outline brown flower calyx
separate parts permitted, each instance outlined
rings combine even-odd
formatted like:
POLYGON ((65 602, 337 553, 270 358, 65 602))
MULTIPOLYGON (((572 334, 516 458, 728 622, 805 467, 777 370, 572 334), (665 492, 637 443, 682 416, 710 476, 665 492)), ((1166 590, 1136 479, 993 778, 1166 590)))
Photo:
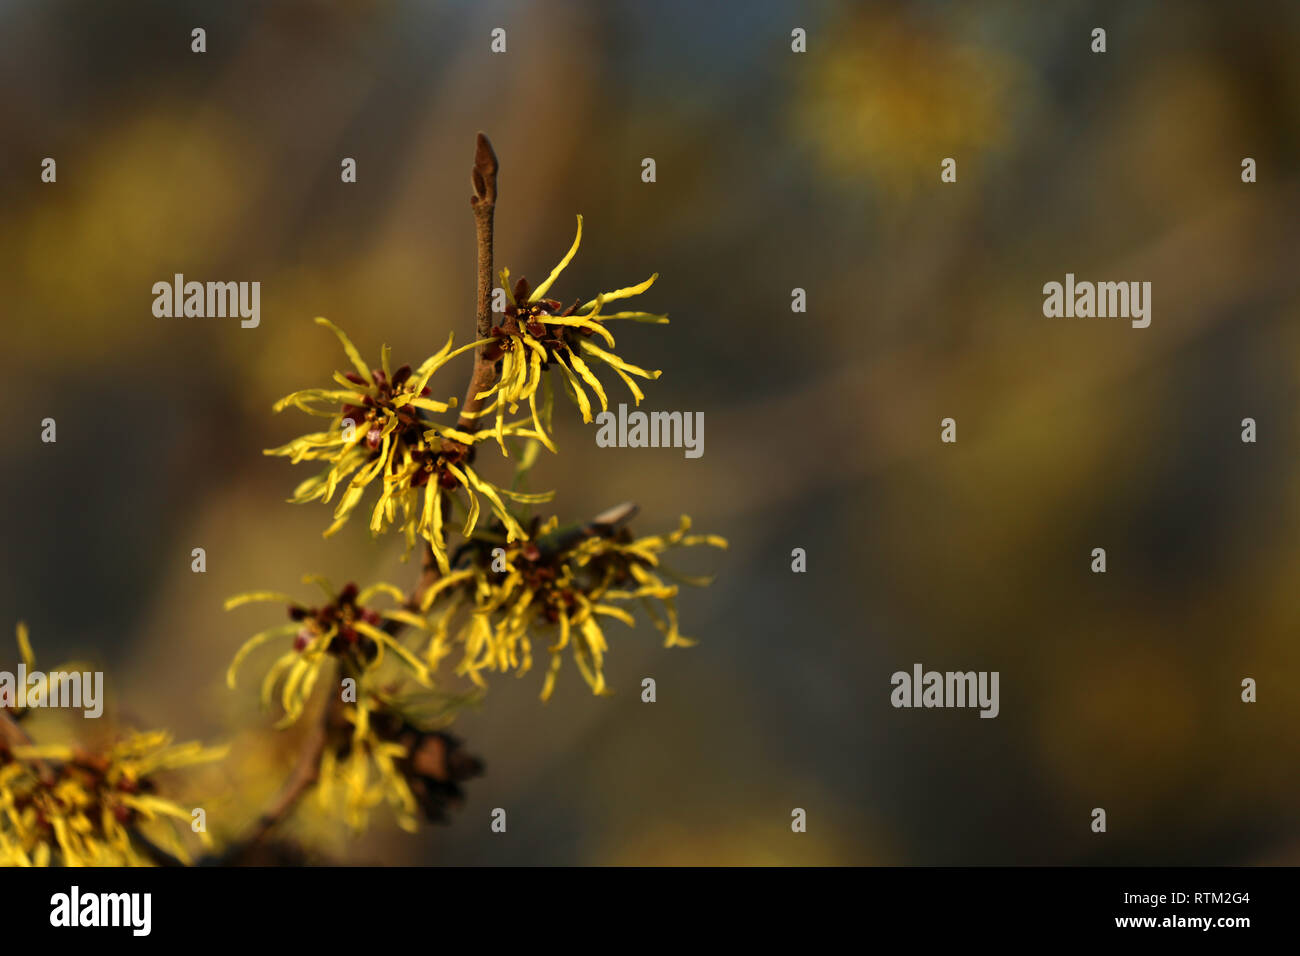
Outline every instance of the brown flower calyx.
MULTIPOLYGON (((395 401, 402 387, 412 375, 411 365, 403 365, 390 377, 381 369, 371 369, 373 384, 369 384, 359 373, 352 370, 343 374, 350 383, 369 390, 361 405, 343 404, 341 408, 342 419, 352 421, 357 430, 364 430, 366 445, 373 452, 377 453, 382 443, 382 424, 381 411, 394 415, 399 423, 397 430, 401 438, 412 445, 417 444, 423 431, 427 426, 416 407, 409 404, 396 406, 395 401)), ((419 393, 420 397, 427 397, 432 391, 427 385, 419 393)))
POLYGON ((546 324, 541 320, 545 317, 569 317, 578 310, 579 300, 566 307, 558 300, 546 298, 528 302, 530 287, 526 278, 521 276, 515 283, 512 294, 514 301, 507 304, 500 322, 491 329, 491 335, 498 340, 486 350, 489 360, 496 361, 507 351, 515 346, 509 336, 526 333, 546 349, 548 358, 543 363, 543 368, 548 368, 551 358, 558 349, 567 352, 575 350, 579 336, 588 337, 593 334, 591 330, 572 326, 546 324))
MULTIPOLYGON (((442 731, 421 729, 396 710, 388 707, 380 707, 371 712, 371 727, 379 738, 402 745, 407 755, 394 761, 427 821, 437 823, 448 823, 448 813, 463 803, 462 783, 483 773, 483 761, 465 750, 460 739, 442 731)), ((344 758, 351 747, 348 743, 339 757, 344 758)))
POLYGON ((316 607, 308 607, 296 604, 289 605, 289 619, 304 623, 294 640, 294 648, 302 652, 317 638, 333 629, 337 632, 327 647, 328 652, 337 656, 348 654, 358 657, 361 663, 366 663, 374 658, 378 650, 375 642, 353 626, 359 621, 374 627, 380 627, 384 621, 377 611, 357 605, 358 589, 354 583, 347 583, 332 602, 316 607))

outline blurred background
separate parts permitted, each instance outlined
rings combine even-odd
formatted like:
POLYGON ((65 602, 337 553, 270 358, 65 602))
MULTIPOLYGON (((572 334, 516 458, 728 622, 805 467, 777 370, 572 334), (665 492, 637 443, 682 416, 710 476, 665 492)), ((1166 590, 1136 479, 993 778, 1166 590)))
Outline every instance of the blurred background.
POLYGON ((0 610, 30 623, 39 665, 88 658, 108 670, 109 720, 235 746, 206 784, 213 829, 237 828, 284 777, 298 732, 272 733, 251 681, 227 692, 223 671, 243 637, 281 620, 278 608, 220 610, 228 594, 261 587, 315 597, 299 575, 410 582, 397 539, 371 540, 361 520, 325 541, 326 508, 284 502, 307 469, 261 455, 311 422, 269 406, 289 390, 325 383, 342 356, 312 316, 331 317, 372 360, 384 341, 406 362, 472 332, 475 251, 468 176, 477 129, 491 136, 501 163, 496 263, 538 281, 569 247, 576 212, 586 217, 582 251, 553 291, 568 300, 662 275, 640 306, 671 314, 672 325, 618 328, 619 353, 662 374, 643 408, 705 412, 705 452, 600 449, 574 413, 556 417, 561 455, 537 466, 537 486, 558 488, 557 510, 575 519, 633 498, 643 534, 672 527, 682 511, 733 543, 729 553, 684 554, 677 567, 718 580, 681 598, 683 628, 700 646, 665 651, 650 625, 610 626, 609 698, 593 698, 568 662, 551 703, 538 703, 543 673, 497 677, 484 703, 452 728, 487 765, 450 825, 407 836, 384 824, 354 840, 306 814, 293 825, 332 859, 399 864, 1300 864, 1300 525, 1298 469, 1300 6, 1287 2, 962 3, 430 2, 96 2, 0 3, 0 311, 8 360, 0 391, 11 439, 0 476, 0 610), (938 670, 1000 670, 1002 714, 891 708, 889 675, 916 662, 938 670), (1083 279, 1152 281, 1152 324, 1043 318, 1041 286, 1069 272, 1083 279), (180 272, 192 280, 261 281, 262 321, 154 318, 151 285, 180 272), (508 809, 508 836, 488 831, 492 808, 508 809), (1107 548, 1109 573, 1089 573, 1091 548, 1107 548), (958 444, 939 443, 939 420, 957 419, 958 444), (1241 678, 1259 681, 1258 704, 1240 702, 1241 678), (942 158, 958 160, 958 183, 939 183, 942 158), (1090 832, 1091 808, 1107 809, 1109 833, 1090 832), (642 677, 657 679, 658 703, 640 703, 642 677), (1241 418, 1257 419, 1259 442, 1240 442, 1241 418), (793 807, 808 810, 807 834, 789 832, 793 807), (190 29, 207 29, 207 53, 190 53, 190 29), (1258 161, 1258 184, 1240 182, 1244 156, 1258 161), (492 28, 507 29, 507 53, 489 52, 492 28), (340 183, 342 158, 357 159, 358 182, 340 183), (808 313, 791 313, 792 288, 807 289, 808 313), (1095 26, 1107 29, 1107 54, 1089 52, 1095 26), (57 159, 57 184, 39 182, 45 156, 57 159), (40 443, 43 418, 57 419, 57 444, 40 443), (190 572, 193 547, 206 548, 207 573, 190 572), (790 52, 793 28, 807 30, 807 54, 790 52), (791 573, 794 547, 807 549, 807 574, 791 573), (656 159, 657 183, 641 182, 642 158, 656 159))

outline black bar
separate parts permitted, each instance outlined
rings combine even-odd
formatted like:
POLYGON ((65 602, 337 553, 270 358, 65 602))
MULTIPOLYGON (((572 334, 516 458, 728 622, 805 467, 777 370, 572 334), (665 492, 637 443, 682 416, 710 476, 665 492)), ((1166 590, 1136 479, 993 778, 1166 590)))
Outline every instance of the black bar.
POLYGON ((631 936, 691 933, 704 922, 739 937, 789 931, 810 937, 845 931, 857 938, 975 941, 986 942, 1128 937, 1146 943, 1204 938, 1229 943, 1261 930, 1271 935, 1285 930, 1296 884, 1295 868, 1011 868, 663 869, 391 868, 32 870, 4 870, 4 939, 11 944, 31 936, 66 940, 73 934, 132 944, 145 938, 180 943, 253 942, 261 938, 376 946, 391 934, 427 933, 431 942, 466 933, 494 939, 519 931, 524 939, 582 939, 595 930, 609 944, 631 936), (89 894, 150 893, 148 937, 126 927, 51 926, 55 893, 70 897, 75 884, 83 909, 89 894))

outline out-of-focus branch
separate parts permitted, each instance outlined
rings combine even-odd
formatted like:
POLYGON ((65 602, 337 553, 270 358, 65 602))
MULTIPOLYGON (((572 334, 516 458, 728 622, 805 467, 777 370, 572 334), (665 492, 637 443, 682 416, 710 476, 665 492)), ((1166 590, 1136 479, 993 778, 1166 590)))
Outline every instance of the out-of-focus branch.
POLYGON ((284 819, 319 778, 321 759, 329 742, 332 730, 343 723, 341 694, 337 691, 338 673, 336 668, 329 681, 324 682, 326 687, 335 687, 328 697, 319 720, 312 725, 293 768, 279 792, 266 807, 245 835, 231 846, 222 856, 222 861, 229 861, 247 852, 262 841, 279 822, 284 819))
MULTIPOLYGON (((8 749, 32 745, 32 740, 10 713, 4 710, 0 710, 0 739, 8 749)), ((54 779, 53 772, 45 761, 37 759, 27 761, 44 783, 52 783, 54 779)))
POLYGON ((5 710, 0 710, 0 738, 10 747, 30 745, 31 740, 9 713, 5 710))

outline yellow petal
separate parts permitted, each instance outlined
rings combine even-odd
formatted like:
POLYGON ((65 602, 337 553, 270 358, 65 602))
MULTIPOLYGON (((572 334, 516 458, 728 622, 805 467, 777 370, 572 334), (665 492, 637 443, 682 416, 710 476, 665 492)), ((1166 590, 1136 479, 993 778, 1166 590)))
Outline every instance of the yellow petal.
POLYGON ((546 280, 533 291, 529 298, 530 303, 540 299, 549 289, 553 283, 572 260, 578 250, 582 234, 582 215, 577 215, 577 232, 573 243, 569 251, 551 273, 546 280))
POLYGON ((634 286, 622 288, 611 292, 605 293, 586 303, 577 310, 581 313, 603 301, 611 301, 635 296, 649 289, 660 275, 655 273, 645 281, 634 286))
POLYGON ((411 667, 417 680, 423 683, 427 684, 429 680, 428 672, 424 664, 392 636, 362 621, 356 621, 353 626, 378 644, 385 645, 401 658, 411 667))
POLYGON ((31 647, 29 636, 28 628, 25 622, 18 622, 16 629, 16 638, 22 659, 26 666, 30 670, 34 670, 34 654, 31 647))
POLYGON ((270 640, 296 633, 301 627, 297 624, 290 624, 275 627, 259 633, 245 641, 237 651, 227 671, 226 680, 227 685, 230 689, 234 689, 236 685, 236 672, 243 661, 251 651, 270 640))
POLYGON ((386 583, 376 583, 360 591, 356 599, 358 604, 365 605, 377 594, 387 594, 400 604, 405 602, 405 594, 396 586, 386 583))
POLYGON ((654 380, 660 378, 661 370, 648 371, 625 361, 615 354, 600 348, 587 341, 580 343, 582 349, 588 353, 595 356, 616 369, 634 374, 644 378, 654 380))
POLYGON ((587 365, 577 354, 570 352, 570 361, 574 370, 591 386, 598 396, 603 411, 608 411, 608 401, 603 387, 587 365))
POLYGON ((563 376, 562 380, 567 385, 567 389, 579 407, 583 423, 593 422, 590 402, 582 388, 580 383, 574 374, 564 362, 562 357, 557 352, 555 357, 563 376))
POLYGON ((587 316, 548 316, 540 317, 541 323, 549 325, 558 325, 579 328, 589 330, 598 335, 612 348, 615 344, 615 340, 611 332, 600 323, 587 316))
POLYGON ((266 601, 293 603, 292 597, 281 592, 267 591, 254 591, 233 596, 224 602, 224 610, 228 611, 234 608, 248 603, 266 601))
POLYGON ((329 328, 338 338, 347 356, 356 370, 367 383, 373 383, 370 370, 362 359, 358 351, 346 334, 329 320, 322 317, 316 317, 314 321, 319 325, 329 328))

